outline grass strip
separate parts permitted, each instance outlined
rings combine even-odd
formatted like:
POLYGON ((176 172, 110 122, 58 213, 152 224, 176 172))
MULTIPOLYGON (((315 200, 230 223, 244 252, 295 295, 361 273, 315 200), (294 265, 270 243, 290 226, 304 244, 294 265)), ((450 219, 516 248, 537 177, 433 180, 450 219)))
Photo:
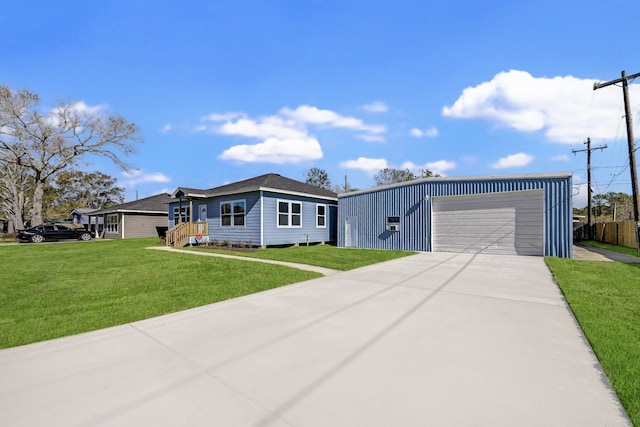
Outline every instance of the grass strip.
POLYGON ((640 253, 637 249, 623 246, 616 245, 590 240, 588 241, 581 241, 579 242, 581 245, 594 247, 608 250, 624 254, 633 256, 638 257, 638 261, 640 264, 640 253))
POLYGON ((202 247, 184 248, 190 250, 231 255, 291 262, 311 265, 338 270, 345 271, 415 254, 415 252, 405 251, 380 250, 345 248, 339 248, 332 245, 313 245, 294 247, 261 249, 254 252, 243 252, 220 249, 213 249, 209 247, 202 247))
POLYGON ((640 426, 640 264, 627 264, 616 262, 600 262, 553 258, 549 257, 545 259, 571 308, 617 394, 635 426, 640 426))

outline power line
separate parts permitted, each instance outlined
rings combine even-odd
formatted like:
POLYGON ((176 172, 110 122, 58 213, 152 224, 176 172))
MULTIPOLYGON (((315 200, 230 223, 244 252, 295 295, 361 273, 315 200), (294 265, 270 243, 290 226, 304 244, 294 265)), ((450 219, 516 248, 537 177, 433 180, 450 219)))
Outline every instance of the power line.
POLYGON ((632 114, 629 101, 628 86, 629 81, 640 76, 640 72, 627 77, 625 70, 621 71, 621 78, 602 83, 594 83, 593 89, 594 91, 601 88, 612 85, 616 85, 622 82, 624 104, 629 156, 629 161, 632 185, 633 202, 636 237, 636 247, 640 252, 640 208, 638 190, 638 183, 635 153, 635 144, 633 134, 632 114))

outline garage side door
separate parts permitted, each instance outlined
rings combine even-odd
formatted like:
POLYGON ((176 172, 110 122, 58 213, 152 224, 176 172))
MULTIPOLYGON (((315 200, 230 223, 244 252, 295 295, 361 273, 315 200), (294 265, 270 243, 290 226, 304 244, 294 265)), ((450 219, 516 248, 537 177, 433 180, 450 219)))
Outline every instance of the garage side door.
POLYGON ((543 190, 522 191, 432 198, 432 251, 505 254, 534 255, 540 256, 544 255, 543 190))

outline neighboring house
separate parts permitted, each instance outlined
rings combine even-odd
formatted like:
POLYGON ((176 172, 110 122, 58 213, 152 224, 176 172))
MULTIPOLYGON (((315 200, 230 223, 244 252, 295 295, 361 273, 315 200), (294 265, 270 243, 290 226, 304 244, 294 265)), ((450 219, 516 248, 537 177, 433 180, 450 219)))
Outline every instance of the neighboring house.
POLYGON ((72 220, 73 225, 83 225, 88 230, 90 223, 88 214, 96 210, 91 208, 76 208, 71 212, 72 220))
POLYGON ((457 252, 572 257, 573 249, 572 220, 572 177, 570 173, 452 178, 444 177, 422 179, 338 195, 338 246, 379 249, 445 252, 457 252))
MULTIPOLYGON (((207 225, 199 229, 203 236, 198 235, 198 241, 239 242, 249 245, 262 247, 280 245, 333 242, 336 238, 337 194, 333 192, 275 174, 268 174, 206 190, 179 187, 172 195, 173 199, 169 206, 169 228, 185 223, 207 225)), ((167 237, 167 244, 174 244, 172 228, 167 237)), ((196 242, 193 230, 187 237, 190 242, 196 242)), ((182 242, 174 245, 180 246, 182 242)))
POLYGON ((153 237, 158 235, 157 227, 166 227, 168 218, 167 213, 167 205, 171 199, 170 194, 165 193, 91 212, 88 215, 92 224, 104 224, 104 228, 98 235, 108 239, 118 239, 144 237, 153 237))

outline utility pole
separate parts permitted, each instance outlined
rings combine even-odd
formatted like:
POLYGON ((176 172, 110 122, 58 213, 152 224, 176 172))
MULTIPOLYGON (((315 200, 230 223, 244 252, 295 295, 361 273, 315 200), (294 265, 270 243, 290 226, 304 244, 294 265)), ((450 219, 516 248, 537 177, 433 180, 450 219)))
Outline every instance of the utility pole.
POLYGON ((603 83, 594 83, 593 89, 596 90, 611 85, 622 83, 626 123, 630 168, 632 189, 635 227, 636 235, 636 248, 640 252, 640 204, 638 192, 638 181, 635 154, 635 147, 633 135, 632 116, 628 92, 628 81, 640 76, 640 72, 627 77, 624 69, 621 73, 622 78, 603 83))
POLYGON ((588 207, 588 237, 590 240, 593 238, 591 217, 592 211, 592 197, 591 174, 591 151, 596 150, 602 150, 608 148, 606 144, 601 146, 591 148, 591 141, 588 137, 587 140, 584 144, 588 145, 586 149, 578 150, 571 150, 574 155, 578 152, 587 152, 587 177, 588 207))

